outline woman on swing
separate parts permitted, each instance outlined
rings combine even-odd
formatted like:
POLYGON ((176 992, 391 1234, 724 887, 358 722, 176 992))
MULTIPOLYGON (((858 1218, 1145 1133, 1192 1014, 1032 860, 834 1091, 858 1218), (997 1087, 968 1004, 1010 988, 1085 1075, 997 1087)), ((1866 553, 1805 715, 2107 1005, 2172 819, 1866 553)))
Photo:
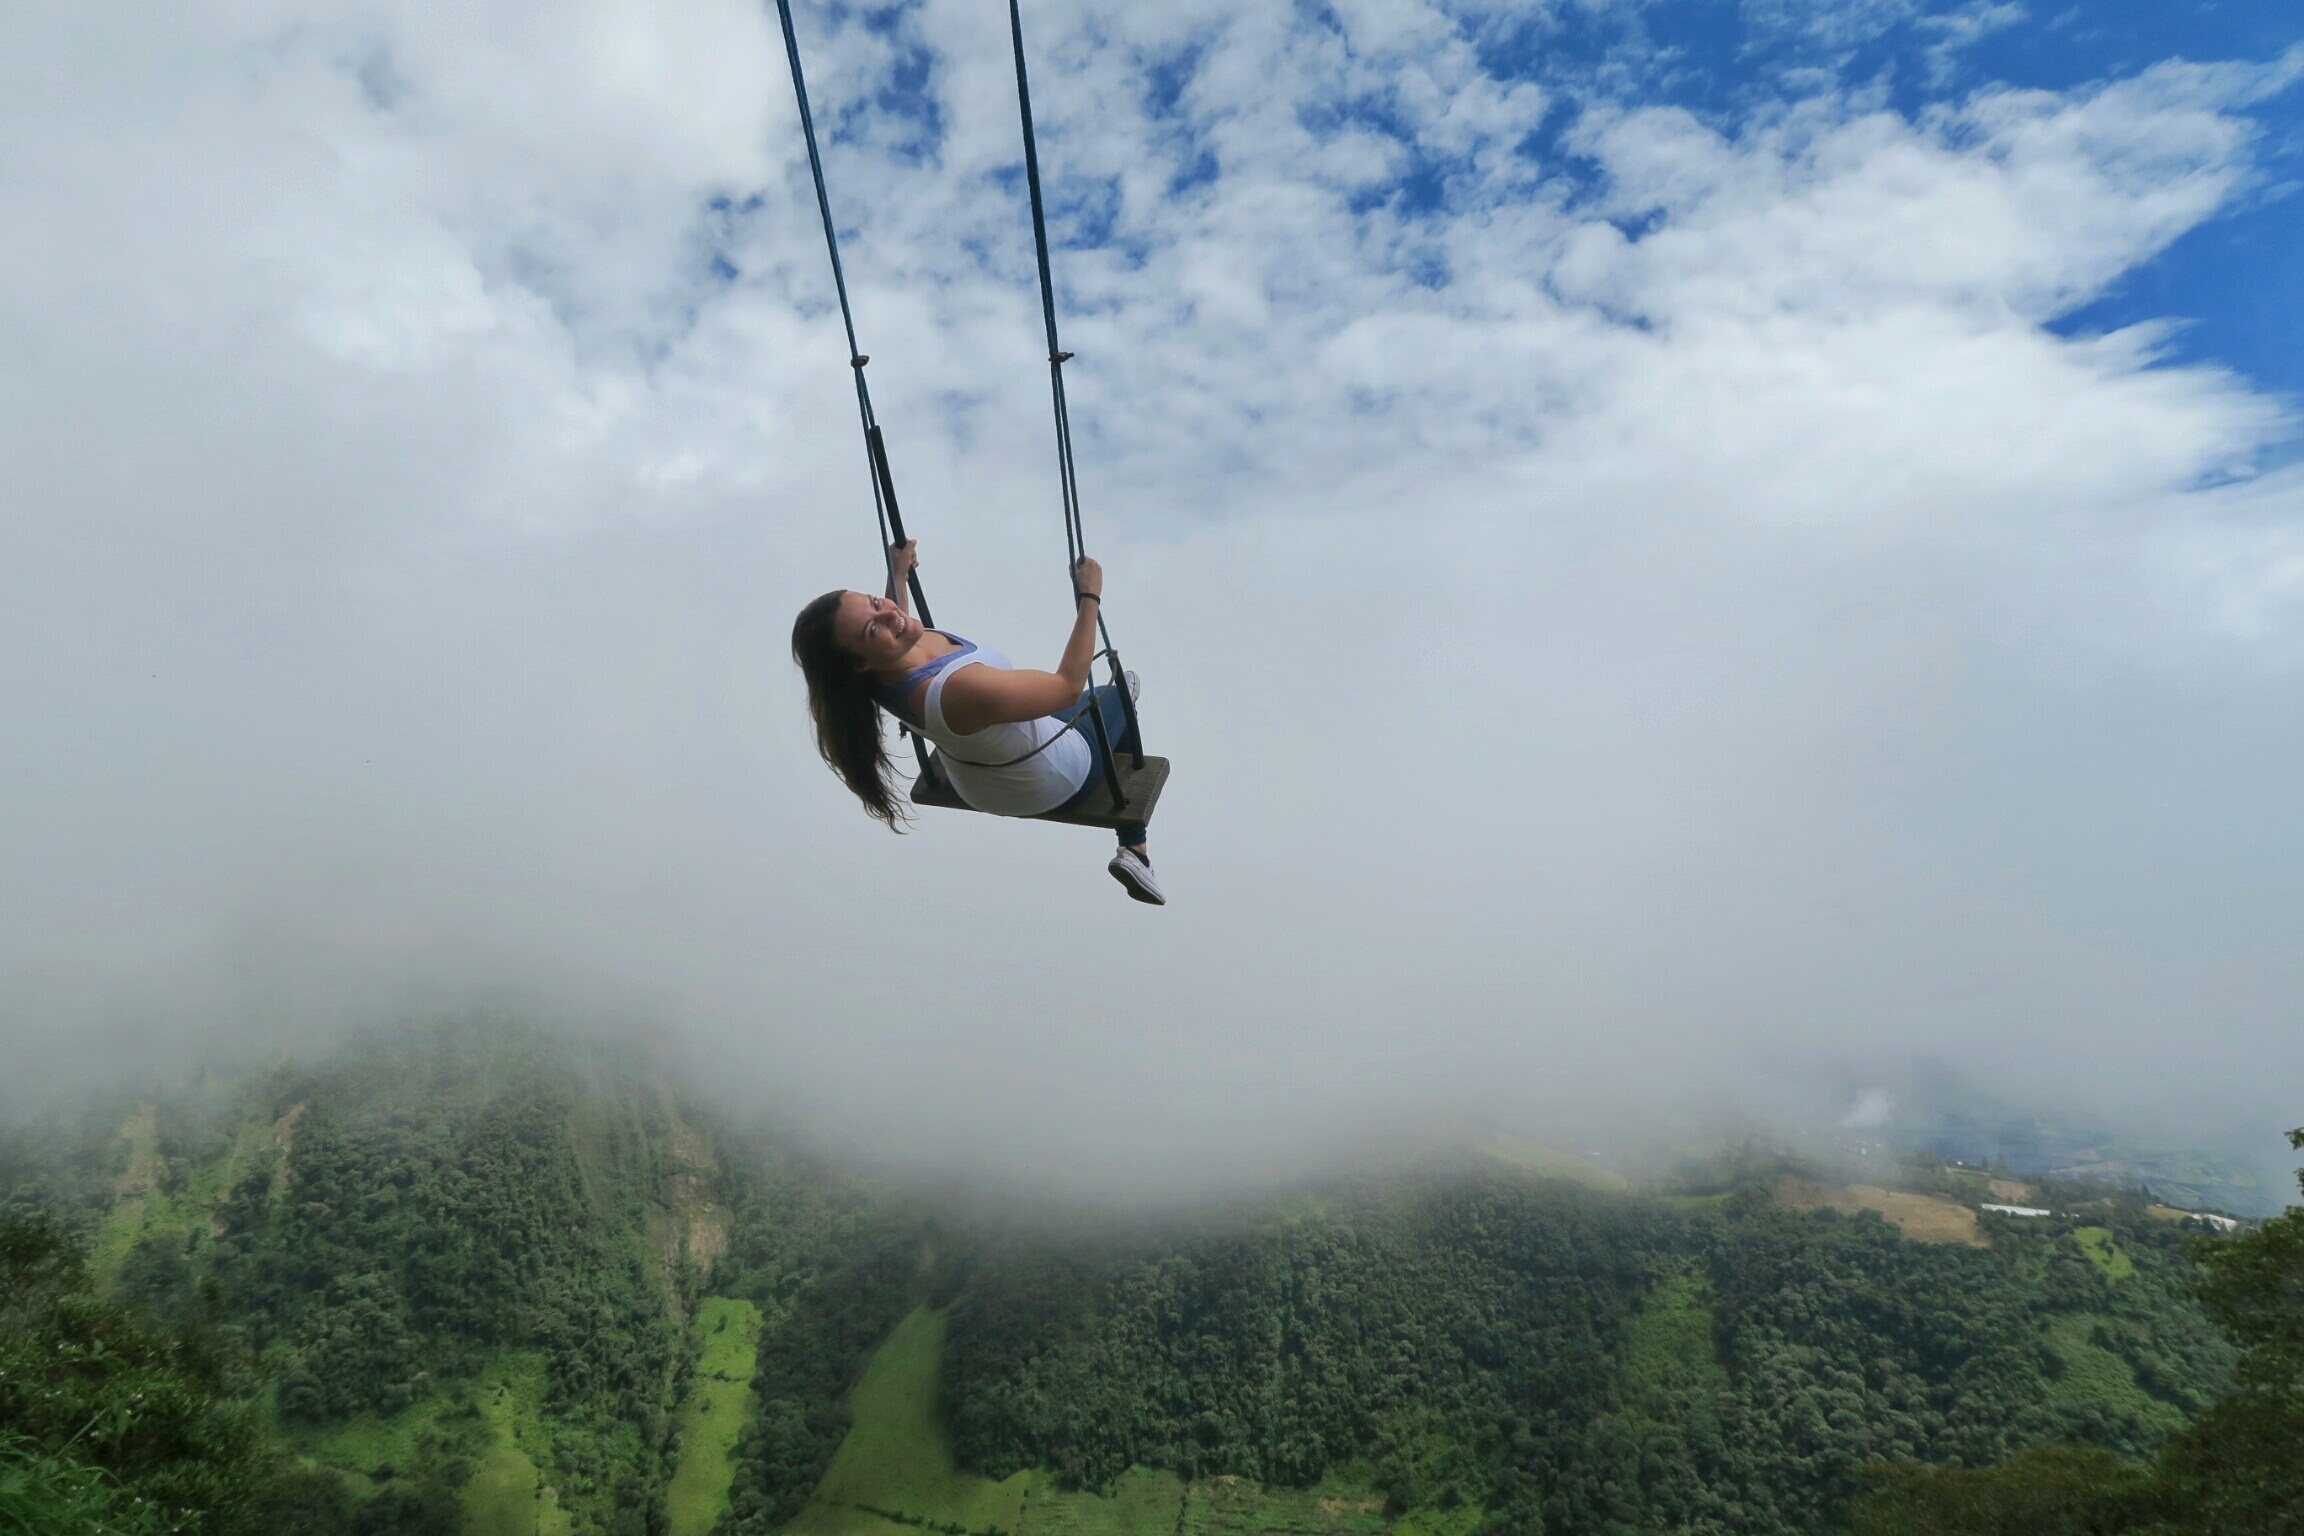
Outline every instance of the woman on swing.
MULTIPOLYGON (((891 549, 891 598, 854 591, 831 591, 805 605, 795 622, 791 649, 805 677, 820 753, 872 816, 894 827, 901 816, 880 717, 884 709, 938 746, 954 791, 974 810, 1028 818, 1063 808, 1095 791, 1096 756, 1079 719, 1086 708, 1098 709, 1114 753, 1132 748, 1125 705, 1113 685, 1088 688, 1103 583, 1099 562, 1084 556, 1075 568, 1076 618, 1055 671, 1014 668, 1002 654, 944 631, 927 629, 911 611, 908 576, 917 563, 916 540, 891 549)), ((1136 901, 1164 905, 1149 859, 1144 824, 1122 824, 1108 870, 1136 901)))

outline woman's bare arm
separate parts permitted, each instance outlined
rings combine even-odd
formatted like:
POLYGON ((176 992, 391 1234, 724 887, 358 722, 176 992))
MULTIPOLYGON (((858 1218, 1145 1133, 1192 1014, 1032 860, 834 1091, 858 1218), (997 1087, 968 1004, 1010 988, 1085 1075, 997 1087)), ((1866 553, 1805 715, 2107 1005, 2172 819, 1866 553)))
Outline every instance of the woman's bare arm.
POLYGON ((1076 618, 1055 672, 970 666, 950 677, 942 697, 943 716, 954 731, 967 735, 995 724, 1019 722, 1053 714, 1074 704, 1087 687, 1095 652, 1102 580, 1100 564, 1084 557, 1075 571, 1076 618))
POLYGON ((891 547, 889 555, 890 589, 887 595, 897 606, 899 611, 909 615, 911 611, 910 583, 906 578, 918 564, 917 540, 907 540, 891 547))

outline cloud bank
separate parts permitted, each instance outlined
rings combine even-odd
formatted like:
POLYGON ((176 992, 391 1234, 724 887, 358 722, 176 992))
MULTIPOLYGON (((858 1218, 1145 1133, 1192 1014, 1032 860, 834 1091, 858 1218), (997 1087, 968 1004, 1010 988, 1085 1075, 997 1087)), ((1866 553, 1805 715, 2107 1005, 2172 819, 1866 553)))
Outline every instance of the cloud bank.
MULTIPOLYGON (((1109 890, 1090 834, 948 815, 884 836, 812 757, 783 635, 807 596, 873 580, 872 523, 831 297, 772 13, 733 2, 369 6, 219 0, 119 14, 36 5, 0 25, 0 884, 0 1036, 30 1084, 64 1071, 507 986, 666 1029, 713 1080, 859 1143, 1061 1183, 1207 1177, 1431 1109, 1545 1121, 1597 1105, 1766 1107, 1870 1061, 1934 1054, 2222 1146, 2267 1139, 2299 1074, 2304 489, 2290 404, 2215 366, 2171 364, 2166 323, 2071 335, 2059 322, 2260 185, 2303 58, 2152 65, 2060 92, 1990 83, 1958 62, 1997 11, 1747 9, 1808 52, 1727 92, 1692 88, 1630 8, 1091 6, 1030 13, 1089 522, 1154 745, 1178 763, 1154 842, 1175 906, 1149 914, 1109 890), (1834 62, 1856 23, 1909 31, 1920 105, 1834 62)), ((1003 15, 937 3, 801 14, 866 351, 939 619, 1032 661, 1062 637, 1064 578, 1003 15)))

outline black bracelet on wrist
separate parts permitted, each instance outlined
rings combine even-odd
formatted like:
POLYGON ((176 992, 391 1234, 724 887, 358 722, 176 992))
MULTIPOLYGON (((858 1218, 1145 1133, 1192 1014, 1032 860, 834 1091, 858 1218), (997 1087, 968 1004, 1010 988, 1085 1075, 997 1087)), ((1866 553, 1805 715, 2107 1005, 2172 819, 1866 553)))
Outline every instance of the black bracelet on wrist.
POLYGON ((1100 593, 1076 592, 1075 596, 1076 602, 1090 600, 1101 602, 1100 593))

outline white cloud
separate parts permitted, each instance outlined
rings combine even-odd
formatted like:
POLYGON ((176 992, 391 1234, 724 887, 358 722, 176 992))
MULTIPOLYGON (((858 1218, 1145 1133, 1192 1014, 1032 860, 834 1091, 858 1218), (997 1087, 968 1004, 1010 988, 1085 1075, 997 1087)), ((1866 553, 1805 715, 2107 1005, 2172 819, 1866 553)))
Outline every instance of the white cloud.
MULTIPOLYGON (((1734 1072, 1757 1051, 1942 1049, 2052 1062, 2192 1115, 2254 1113, 2247 1087, 2294 1069, 2290 775, 2303 489, 2250 468, 2291 423, 2242 378, 2157 363, 2158 331, 2065 339, 2044 327, 2240 195, 2252 170, 2249 107, 2296 68, 2175 65, 2070 94, 1990 90, 1911 121, 1839 95, 1771 105, 1734 131, 1649 100, 1590 110, 1569 140, 1599 177, 1520 152, 1557 98, 1498 78, 1437 7, 1348 10, 1340 32, 1276 6, 1036 9, 1036 96, 1061 232, 1104 231, 1059 255, 1092 535, 1115 570, 1115 624, 1179 771, 1158 842, 1178 906, 1149 919, 1101 888, 1091 844, 1050 830, 944 818, 899 844, 851 813, 808 749, 780 636, 797 600, 869 570, 871 532, 842 354, 772 16, 748 4, 322 7, 273 0, 110 16, 38 7, 0 24, 0 690, 19 703, 0 730, 0 960, 26 997, 85 1007, 125 974, 185 998, 203 961, 303 1007, 356 972, 545 970, 686 1019, 733 1080, 778 1083, 846 1126, 1094 1173, 1223 1162, 1411 1090, 1523 1102, 1734 1072), (2168 1019, 2197 1015, 2189 1075, 2156 1068, 2168 1019), (1436 207, 1393 186, 1414 167, 1440 178, 1436 207)), ((802 17, 866 348, 941 617, 1031 657, 1061 578, 1040 346, 1001 18, 938 0, 874 29, 802 17), (932 116, 871 107, 897 67, 924 69, 932 116)))
POLYGON ((1880 1089, 1866 1089, 1860 1093, 1842 1121, 1843 1126, 1854 1129, 1875 1129, 1887 1124, 1893 1112, 1894 1102, 1892 1096, 1880 1089))

